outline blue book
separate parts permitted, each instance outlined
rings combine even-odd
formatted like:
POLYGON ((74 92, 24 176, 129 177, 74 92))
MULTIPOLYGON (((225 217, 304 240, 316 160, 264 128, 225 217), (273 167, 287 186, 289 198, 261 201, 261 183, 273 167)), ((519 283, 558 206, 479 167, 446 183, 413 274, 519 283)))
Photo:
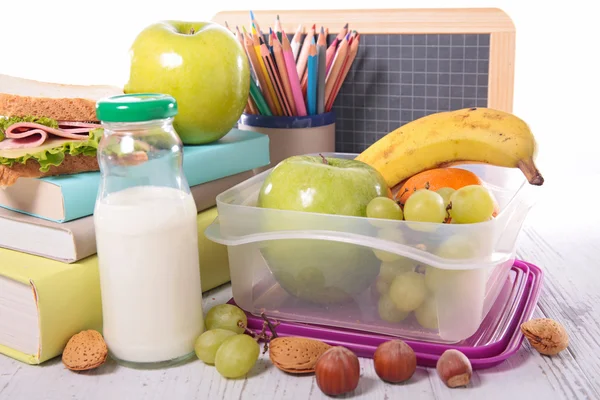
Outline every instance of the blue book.
MULTIPOLYGON (((87 172, 77 174, 47 177, 38 179, 20 178, 15 184, 0 191, 0 207, 48 220, 61 223, 92 215, 101 179, 99 172, 87 172)), ((232 129, 228 134, 218 141, 206 145, 184 146, 183 169, 188 183, 191 187, 269 165, 270 160, 268 136, 251 131, 232 129)))

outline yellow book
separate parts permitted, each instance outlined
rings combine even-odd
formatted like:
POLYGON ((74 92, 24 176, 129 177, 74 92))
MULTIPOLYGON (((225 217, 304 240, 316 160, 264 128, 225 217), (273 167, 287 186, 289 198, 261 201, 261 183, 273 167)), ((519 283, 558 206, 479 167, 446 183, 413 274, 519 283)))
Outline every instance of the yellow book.
MULTIPOLYGON (((38 364, 60 355, 70 337, 83 329, 94 329, 102 332, 102 319, 101 300, 97 256, 93 255, 78 262, 69 264, 16 251, 0 248, 0 353, 29 364, 38 364)), ((212 289, 229 281, 229 265, 226 247, 208 240, 203 233, 206 228, 217 217, 217 208, 213 207, 198 214, 199 250, 202 287, 203 292, 212 289)))
POLYGON ((77 263, 66 264, 40 257, 5 249, 0 249, 0 352, 29 364, 39 364, 60 354, 71 336, 84 329, 93 329, 100 330, 102 321, 99 280, 96 256, 89 257, 77 263))

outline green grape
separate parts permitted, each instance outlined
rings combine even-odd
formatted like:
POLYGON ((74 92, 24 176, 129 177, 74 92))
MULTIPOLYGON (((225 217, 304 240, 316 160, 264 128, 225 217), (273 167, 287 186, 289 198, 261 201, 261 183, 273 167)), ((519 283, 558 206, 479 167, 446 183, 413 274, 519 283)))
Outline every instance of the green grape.
POLYGON ((450 214, 452 221, 460 224, 475 223, 487 221, 492 215, 494 211, 494 201, 488 189, 480 185, 471 185, 460 188, 450 196, 451 207, 450 214))
POLYGON ((245 332, 244 327, 239 327, 239 321, 245 326, 247 326, 247 316, 239 307, 228 304, 221 304, 215 306, 209 310, 205 318, 206 327, 208 330, 220 328, 229 330, 239 334, 245 332))
POLYGON ((409 312, 405 312, 398 309, 393 301, 386 295, 382 295, 378 302, 378 312, 381 319, 388 322, 392 323, 396 323, 400 322, 406 318, 409 314, 409 312))
POLYGON ((377 292, 381 295, 386 295, 389 293, 389 289, 391 284, 391 281, 385 279, 381 276, 379 276, 376 281, 375 285, 377 292))
POLYGON ((440 194, 426 189, 420 189, 415 192, 409 197, 404 206, 404 216, 407 221, 442 223, 445 219, 447 215, 444 204, 444 200, 440 194))
POLYGON ((247 374, 255 364, 259 356, 260 348, 257 342, 251 336, 244 334, 238 334, 226 339, 217 350, 215 358, 215 366, 217 370, 223 377, 230 378, 238 378, 247 374))
POLYGON ((382 262, 380 268, 379 277, 383 279, 391 284, 391 283, 395 277, 405 272, 412 272, 416 266, 416 262, 406 257, 402 257, 394 262, 382 262))
POLYGON ((369 218, 385 219, 394 220, 403 220, 403 213, 401 207, 393 200, 387 197, 374 197, 368 204, 366 210, 366 216, 369 218))
POLYGON ((434 297, 430 297, 424 301, 421 306, 416 309, 414 313, 418 323, 424 328, 429 329, 438 329, 438 324, 437 305, 436 301, 434 297))
POLYGON ((463 236, 456 235, 450 237, 440 244, 436 252, 439 257, 451 259, 467 259, 475 257, 477 252, 476 245, 470 240, 463 236))
POLYGON ((427 292, 423 275, 415 272, 406 272, 397 276, 393 281, 390 287, 390 297, 398 309, 405 312, 409 312, 414 310, 420 306, 425 299, 427 292))
POLYGON ((445 288, 449 288, 456 283, 456 278, 460 276, 462 271, 458 270, 449 270, 443 269, 427 266, 425 273, 425 282, 427 289, 434 293, 440 293, 441 290, 445 288))
POLYGON ((444 206, 447 207, 450 201, 451 196, 456 190, 452 188, 448 187, 443 187, 435 191, 443 198, 444 202, 444 206))
MULTIPOLYGON (((377 236, 385 240, 397 243, 405 243, 404 236, 400 230, 392 228, 387 227, 387 228, 380 229, 377 236)), ((403 258, 402 256, 392 253, 376 249, 373 249, 374 254, 380 261, 385 262, 392 262, 403 258)))
POLYGON ((195 353, 200 360, 207 364, 214 364, 216 353, 221 344, 229 337, 236 335, 236 333, 229 330, 217 328, 217 329, 208 330, 199 336, 195 342, 195 353))

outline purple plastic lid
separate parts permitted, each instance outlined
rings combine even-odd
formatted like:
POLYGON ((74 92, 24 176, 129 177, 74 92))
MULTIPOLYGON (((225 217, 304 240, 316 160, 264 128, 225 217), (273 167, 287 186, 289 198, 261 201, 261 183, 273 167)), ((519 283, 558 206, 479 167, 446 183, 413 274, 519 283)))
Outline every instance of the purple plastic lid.
MULTIPOLYGON (((497 365, 518 351, 523 341, 523 336, 520 330, 520 324, 531 318, 539 297, 542 283, 543 273, 537 266, 516 259, 512 268, 516 273, 515 287, 519 284, 520 278, 523 284, 523 290, 518 291, 516 296, 508 300, 509 304, 495 304, 482 324, 482 328, 471 337, 459 343, 451 345, 411 340, 403 340, 413 348, 419 365, 433 367, 442 353, 449 348, 457 349, 464 353, 470 360, 474 369, 488 368, 497 365), (468 344, 478 342, 478 336, 491 333, 485 329, 486 318, 495 318, 494 313, 499 311, 507 315, 501 316, 510 318, 507 324, 498 327, 504 327, 505 331, 492 336, 499 338, 495 341, 482 346, 468 344)), ((375 350, 379 344, 395 338, 391 336, 351 330, 342 328, 327 327, 294 322, 281 321, 276 331, 280 337, 297 336, 317 339, 332 345, 338 345, 346 347, 353 351, 360 357, 372 358, 375 350)), ((263 321, 260 317, 246 312, 248 319, 248 329, 258 332, 262 329, 263 321)), ((235 304, 234 300, 230 299, 229 304, 235 304)), ((495 303, 500 303, 500 299, 495 303)))

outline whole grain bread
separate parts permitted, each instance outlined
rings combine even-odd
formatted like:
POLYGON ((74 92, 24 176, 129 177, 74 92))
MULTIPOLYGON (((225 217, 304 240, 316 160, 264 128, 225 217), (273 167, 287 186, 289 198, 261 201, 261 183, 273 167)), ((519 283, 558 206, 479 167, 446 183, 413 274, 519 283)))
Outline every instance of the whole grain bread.
POLYGON ((105 85, 74 85, 43 82, 0 74, 0 116, 31 116, 46 117, 58 120, 77 121, 97 121, 95 107, 97 100, 114 95, 123 94, 123 90, 115 86, 105 85))
POLYGON ((98 161, 96 156, 77 155, 77 156, 66 155, 62 163, 58 166, 51 166, 47 172, 41 172, 39 163, 36 160, 30 159, 25 163, 14 163, 11 167, 0 165, 0 187, 11 186, 20 178, 36 178, 59 175, 65 175, 84 172, 95 171, 99 171, 98 161))
POLYGON ((97 121, 95 109, 95 101, 77 98, 78 99, 67 98, 63 99, 41 98, 29 97, 6 94, 0 94, 0 115, 8 117, 15 116, 43 116, 57 120, 78 121, 97 121))

